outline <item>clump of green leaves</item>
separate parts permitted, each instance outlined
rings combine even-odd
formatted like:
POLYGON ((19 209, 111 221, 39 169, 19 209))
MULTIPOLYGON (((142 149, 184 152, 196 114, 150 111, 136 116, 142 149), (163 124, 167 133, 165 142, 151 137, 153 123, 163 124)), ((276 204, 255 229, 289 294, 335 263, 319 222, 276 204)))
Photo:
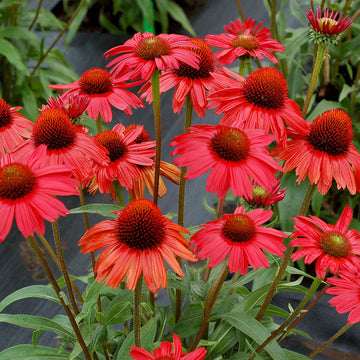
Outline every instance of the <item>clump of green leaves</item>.
POLYGON ((32 120, 36 117, 38 108, 52 95, 52 90, 46 86, 50 83, 67 83, 75 80, 77 76, 71 69, 62 53, 51 45, 59 31, 63 30, 66 24, 58 20, 51 11, 44 9, 39 1, 39 8, 29 9, 27 0, 2 0, 0 4, 0 96, 12 106, 24 106, 23 114, 32 120), (48 42, 51 49, 47 54, 47 46, 48 42))

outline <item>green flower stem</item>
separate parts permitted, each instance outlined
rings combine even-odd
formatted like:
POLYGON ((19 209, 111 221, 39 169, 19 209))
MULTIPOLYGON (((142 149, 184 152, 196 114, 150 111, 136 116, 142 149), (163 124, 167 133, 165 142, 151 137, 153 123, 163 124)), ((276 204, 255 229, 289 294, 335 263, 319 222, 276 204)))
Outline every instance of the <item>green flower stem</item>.
POLYGON ((31 31, 37 20, 42 6, 43 0, 39 0, 38 7, 37 5, 36 13, 34 17, 32 22, 29 27, 28 30, 31 31))
POLYGON ((155 167, 154 190, 153 201, 157 206, 158 200, 159 179, 160 173, 161 149, 161 117, 160 96, 159 73, 156 69, 151 78, 152 89, 153 103, 154 118, 155 124, 156 146, 155 167))
MULTIPOLYGON (((294 249, 289 243, 287 247, 283 258, 279 268, 275 277, 270 287, 266 297, 258 314, 255 319, 261 322, 261 321, 275 293, 276 288, 282 277, 286 269, 291 256, 294 249)), ((308 188, 301 206, 299 211, 299 215, 306 215, 308 211, 312 197, 316 188, 316 184, 311 184, 308 188)))
POLYGON ((134 294, 134 334, 135 346, 137 347, 141 347, 141 323, 140 306, 142 299, 142 275, 141 275, 137 283, 134 294))
MULTIPOLYGON (((179 186, 179 190, 178 213, 178 223, 180 226, 184 226, 184 215, 185 193, 185 181, 184 177, 186 172, 187 167, 182 167, 181 169, 181 173, 179 186)), ((184 132, 185 133, 189 132, 188 128, 191 126, 192 122, 193 112, 193 108, 189 94, 188 94, 186 98, 185 109, 184 132)))
MULTIPOLYGON (((315 305, 320 299, 324 294, 325 292, 330 286, 329 284, 326 284, 322 289, 307 307, 306 307, 305 311, 301 312, 301 314, 288 326, 287 331, 288 331, 296 326, 308 313, 315 305)), ((286 336, 286 331, 278 341, 280 343, 286 336)))
MULTIPOLYGON (((179 185, 178 206, 178 223, 180 226, 184 226, 185 200, 185 196, 186 182, 184 177, 187 169, 187 167, 182 167, 181 172, 179 185)), ((191 126, 193 113, 193 106, 191 101, 189 93, 186 97, 185 108, 184 133, 189 132, 188 128, 191 126)), ((179 319, 181 315, 181 306, 182 308, 181 299, 182 295, 180 289, 176 289, 176 295, 175 318, 175 322, 179 319)), ((177 261, 181 267, 181 258, 177 256, 177 261)))
POLYGON ((240 0, 236 0, 237 6, 238 8, 239 16, 242 22, 244 19, 244 15, 240 2, 240 0))
POLYGON ((357 69, 357 71, 354 82, 354 90, 352 94, 351 100, 350 111, 349 113, 350 117, 353 117, 355 109, 357 94, 358 94, 358 90, 360 78, 360 62, 357 69))
POLYGON ((120 186, 118 180, 114 180, 112 183, 115 191, 118 202, 119 205, 124 207, 125 205, 124 199, 122 194, 120 186))
POLYGON ((350 328, 353 324, 350 324, 348 323, 342 327, 339 331, 330 338, 317 349, 308 356, 308 358, 312 358, 320 352, 327 346, 330 344, 339 337, 350 328))
POLYGON ((250 60, 249 56, 245 55, 240 57, 239 58, 239 74, 240 76, 245 77, 245 71, 249 64, 250 64, 250 60))
POLYGON ((74 316, 71 310, 64 300, 62 294, 61 290, 51 269, 48 263, 46 258, 34 237, 30 236, 28 238, 29 242, 36 255, 40 261, 61 303, 67 315, 76 335, 78 341, 83 351, 86 360, 93 360, 86 345, 79 328, 74 316))
POLYGON ((96 123, 97 133, 100 133, 102 130, 102 117, 100 113, 99 112, 97 119, 96 118, 96 123))
POLYGON ((58 222, 56 219, 52 224, 53 231, 56 248, 60 264, 62 274, 63 274, 68 292, 70 301, 75 315, 79 315, 79 310, 74 296, 73 289, 71 285, 70 278, 67 268, 61 242, 59 229, 58 222))
MULTIPOLYGON (((85 206, 85 197, 81 182, 79 188, 78 186, 80 202, 82 206, 85 206)), ((84 212, 83 215, 85 227, 86 231, 90 229, 89 224, 88 216, 87 212, 84 212)), ((95 257, 94 252, 91 251, 90 254, 92 267, 94 270, 95 266, 95 257)))
MULTIPOLYGON (((41 242, 48 252, 53 261, 60 271, 61 271, 61 266, 59 261, 54 251, 51 246, 43 235, 39 234, 38 235, 38 236, 41 242)), ((74 280, 70 279, 71 285, 76 295, 81 303, 85 302, 84 301, 80 292, 76 285, 73 281, 74 280)))
POLYGON ((208 320, 211 312, 216 301, 217 297, 226 278, 229 272, 228 264, 226 260, 223 266, 214 282, 211 287, 206 297, 204 305, 204 316, 197 335, 195 340, 192 346, 190 351, 194 351, 199 343, 208 325, 208 320))
POLYGON ((40 66, 41 64, 51 51, 62 36, 69 28, 71 24, 77 16, 81 9, 83 7, 87 0, 81 0, 81 1, 71 17, 68 22, 58 35, 56 38, 47 50, 41 57, 38 61, 30 75, 29 80, 30 81, 35 74, 37 70, 40 66))
POLYGON ((311 77, 309 86, 305 101, 303 106, 302 113, 303 118, 305 119, 310 102, 315 89, 322 65, 325 57, 326 51, 326 46, 322 43, 321 42, 317 45, 317 49, 314 61, 311 77))
MULTIPOLYGON (((315 278, 312 284, 304 297, 300 303, 297 307, 290 315, 285 322, 270 335, 255 351, 258 354, 274 339, 283 332, 290 323, 293 322, 303 309, 315 292, 322 282, 321 278, 316 277, 315 278)), ((249 359, 249 360, 253 359, 256 355, 257 354, 253 354, 249 359)))

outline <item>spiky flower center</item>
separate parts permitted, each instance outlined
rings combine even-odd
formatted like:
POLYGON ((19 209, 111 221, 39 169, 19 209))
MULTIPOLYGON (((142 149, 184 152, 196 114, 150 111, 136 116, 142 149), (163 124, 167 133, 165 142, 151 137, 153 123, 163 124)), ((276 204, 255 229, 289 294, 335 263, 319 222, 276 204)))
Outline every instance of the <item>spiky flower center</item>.
POLYGON ((76 133, 76 129, 67 115, 61 109, 44 109, 38 117, 33 127, 32 136, 35 146, 46 145, 48 150, 54 150, 67 148, 73 144, 76 133))
POLYGON ((80 89, 85 93, 89 95, 99 95, 104 94, 111 91, 113 87, 111 74, 106 70, 99 68, 93 68, 84 72, 81 76, 79 81, 80 89))
POLYGON ((262 108, 271 109, 278 109, 282 107, 287 97, 288 91, 286 80, 282 74, 276 69, 268 67, 256 70, 249 75, 244 82, 243 92, 247 101, 262 108))
POLYGON ((215 68, 215 62, 213 54, 211 49, 209 45, 203 40, 199 38, 192 38, 190 41, 198 46, 198 48, 187 48, 196 54, 200 56, 199 65, 199 69, 196 69, 182 62, 180 62, 179 68, 173 70, 177 76, 185 78, 195 79, 202 78, 208 78, 211 72, 213 72, 215 68))
POLYGON ((222 228, 222 232, 225 237, 229 240, 236 243, 248 242, 252 239, 256 232, 255 224, 254 224, 253 220, 246 215, 242 214, 235 214, 227 217, 224 224, 222 228))
POLYGON ((158 247, 163 242, 165 235, 165 225, 163 216, 160 210, 154 203, 147 199, 140 199, 132 202, 125 207, 120 213, 118 220, 118 237, 120 242, 135 250, 151 250, 158 247))
POLYGON ((254 199, 258 199, 259 196, 262 200, 270 193, 268 191, 263 188, 259 186, 253 186, 253 197, 254 199))
POLYGON ((338 232, 328 231, 323 234, 320 239, 320 248, 327 254, 336 258, 343 257, 347 256, 351 250, 351 246, 348 239, 342 234, 336 233, 338 232))
POLYGON ((18 163, 12 163, 0 168, 0 199, 4 199, 15 200, 24 197, 32 191, 36 182, 36 178, 32 171, 30 167, 26 165, 18 163))
POLYGON ((228 161, 238 162, 244 160, 248 156, 249 152, 250 145, 250 141, 247 135, 238 129, 222 126, 221 126, 215 135, 211 140, 211 148, 219 157, 228 161))
POLYGON ((112 162, 124 156, 127 152, 128 151, 127 146, 122 138, 115 132, 111 130, 105 130, 95 135, 95 139, 110 152, 109 153, 108 155, 111 162, 112 162))
POLYGON ((337 21, 331 18, 323 17, 319 19, 317 19, 321 30, 322 32, 325 24, 326 27, 327 25, 329 30, 335 25, 337 25, 337 21))
POLYGON ((136 55, 146 60, 153 60, 160 57, 164 55, 168 55, 170 52, 170 47, 168 43, 163 39, 159 37, 154 37, 150 38, 146 38, 141 40, 137 46, 135 50, 136 55))
POLYGON ((306 138, 315 149, 326 153, 332 156, 343 155, 348 151, 353 139, 353 131, 350 116, 340 109, 326 111, 315 119, 310 126, 310 132, 306 138))
MULTIPOLYGON (((136 143, 140 143, 148 141, 151 141, 151 138, 149 133, 143 128, 142 132, 140 133, 134 141, 136 143)), ((127 126, 124 131, 124 135, 125 135, 130 131, 136 129, 138 125, 134 124, 130 124, 132 125, 127 126)))
POLYGON ((0 131, 2 127, 3 128, 4 128, 11 124, 11 117, 10 106, 2 99, 0 99, 0 131))
POLYGON ((258 48, 259 44, 258 40, 253 36, 249 34, 241 34, 237 36, 232 40, 231 45, 234 49, 239 47, 244 48, 244 49, 249 51, 254 50, 258 48))

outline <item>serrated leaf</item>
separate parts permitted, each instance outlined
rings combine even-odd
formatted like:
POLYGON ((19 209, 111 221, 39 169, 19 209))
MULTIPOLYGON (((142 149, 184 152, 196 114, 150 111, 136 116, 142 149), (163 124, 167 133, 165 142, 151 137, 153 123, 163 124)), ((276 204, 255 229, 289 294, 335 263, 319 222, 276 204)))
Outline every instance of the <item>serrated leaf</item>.
POLYGON ((105 217, 109 217, 116 218, 119 216, 116 214, 112 213, 112 211, 118 211, 123 209, 123 207, 118 205, 110 204, 90 204, 79 207, 71 209, 70 213, 74 214, 83 213, 96 213, 105 217))
POLYGON ((38 298, 45 299, 61 304, 57 296, 55 291, 51 288, 47 286, 43 285, 33 285, 26 287, 22 288, 12 293, 5 298, 0 302, 0 313, 8 306, 16 301, 28 298, 38 298))

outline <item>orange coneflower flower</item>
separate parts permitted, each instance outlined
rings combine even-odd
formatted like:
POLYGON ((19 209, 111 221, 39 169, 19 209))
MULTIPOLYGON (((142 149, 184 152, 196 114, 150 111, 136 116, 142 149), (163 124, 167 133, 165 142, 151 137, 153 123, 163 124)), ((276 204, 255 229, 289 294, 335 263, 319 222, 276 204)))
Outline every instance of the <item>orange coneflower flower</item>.
POLYGON ((257 58, 263 60, 265 56, 274 63, 278 63, 276 57, 268 51, 285 51, 285 47, 276 40, 271 38, 272 35, 268 28, 261 28, 262 22, 255 28, 255 20, 251 18, 249 19, 245 19, 243 24, 238 18, 234 23, 230 21, 230 26, 225 25, 224 29, 227 33, 216 35, 207 35, 205 39, 209 45, 223 49, 215 53, 215 57, 219 66, 229 65, 241 57, 248 56, 257 58))
POLYGON ((248 128, 262 129, 273 134, 276 142, 285 143, 287 139, 286 127, 285 124, 301 131, 306 129, 306 125, 301 113, 300 108, 296 102, 288 98, 288 89, 286 81, 281 72, 274 68, 266 67, 252 72, 245 80, 237 74, 229 70, 225 71, 234 79, 230 79, 223 89, 210 93, 209 98, 209 108, 217 108, 215 114, 224 114, 220 122, 225 125, 248 128))
POLYGON ((203 360, 207 352, 205 348, 201 347, 187 354, 182 352, 182 347, 181 340, 177 334, 173 334, 173 344, 167 341, 160 342, 160 347, 153 350, 153 355, 143 348, 137 347, 130 347, 130 356, 137 360, 203 360))
POLYGON ((139 144, 133 142, 142 131, 143 126, 138 126, 124 134, 125 127, 121 124, 117 124, 110 130, 103 131, 94 136, 96 142, 107 149, 109 154, 110 162, 105 164, 94 163, 94 170, 97 185, 101 193, 110 193, 113 186, 112 183, 115 179, 118 181, 120 186, 124 186, 127 190, 133 188, 133 182, 139 180, 141 176, 138 166, 149 166, 154 164, 153 158, 155 155, 155 141, 145 141, 139 144))
POLYGON ((286 234, 278 230, 261 226, 271 218, 273 212, 271 210, 257 209, 245 213, 244 206, 237 208, 233 214, 226 214, 220 219, 215 221, 207 222, 204 227, 192 236, 190 244, 195 245, 194 249, 199 259, 204 259, 209 258, 209 267, 212 268, 218 265, 228 256, 229 271, 236 274, 239 270, 242 275, 246 274, 249 264, 255 269, 261 267, 268 268, 269 264, 268 260, 263 250, 267 251, 278 256, 283 257, 283 252, 286 248, 283 242, 283 238, 287 238, 286 234))
POLYGON ((332 277, 327 279, 327 282, 333 286, 326 290, 326 294, 327 293, 335 296, 328 301, 332 307, 335 307, 337 312, 341 314, 348 312, 350 312, 348 316, 347 322, 350 324, 354 324, 360 322, 360 265, 359 263, 350 270, 343 270, 339 272, 338 277, 332 277))
POLYGON ((71 178, 72 172, 66 165, 58 165, 42 166, 41 158, 45 155, 45 145, 41 145, 39 150, 35 153, 25 162, 14 160, 11 154, 6 154, 0 161, 0 205, 2 216, 0 216, 0 242, 4 241, 10 230, 15 217, 18 228, 24 237, 33 236, 35 232, 39 234, 44 234, 45 230, 44 223, 44 219, 52 222, 60 216, 64 216, 69 212, 63 203, 52 195, 74 195, 79 193, 77 189, 78 181, 71 178))
POLYGON ((275 173, 282 170, 281 166, 270 156, 267 146, 273 139, 273 135, 265 134, 262 130, 248 129, 240 129, 219 124, 215 126, 211 125, 194 125, 189 128, 190 132, 179 135, 174 138, 170 145, 178 147, 170 155, 180 155, 173 160, 175 165, 188 167, 184 179, 192 179, 202 175, 211 169, 207 182, 206 191, 213 193, 217 192, 218 198, 224 198, 229 188, 237 196, 244 196, 251 197, 253 192, 252 179, 268 190, 277 184, 275 173))
POLYGON ((190 234, 188 230, 174 223, 162 214, 160 210, 154 203, 147 199, 138 199, 128 204, 123 210, 114 213, 119 214, 117 219, 104 221, 95 225, 80 239, 79 244, 83 253, 107 248, 100 254, 95 267, 96 278, 99 283, 106 279, 106 285, 114 288, 119 285, 126 275, 127 288, 134 290, 142 273, 146 284, 151 292, 155 292, 162 288, 167 288, 167 277, 164 259, 179 276, 184 276, 181 268, 176 259, 175 255, 190 261, 196 261, 196 256, 188 249, 188 243, 181 233, 190 234))
POLYGON ((119 79, 114 78, 107 70, 99 68, 91 68, 83 73, 78 81, 64 85, 48 85, 49 87, 60 90, 68 90, 63 93, 64 98, 71 95, 87 95, 90 99, 90 100, 87 110, 89 117, 96 120, 100 114, 105 122, 111 122, 112 118, 112 112, 111 105, 118 109, 122 110, 128 115, 132 114, 132 108, 143 107, 145 106, 136 95, 124 88, 131 86, 119 79))
POLYGON ((74 125, 70 119, 63 110, 56 108, 49 108, 43 110, 38 117, 34 125, 30 138, 18 145, 14 150, 14 158, 26 161, 34 151, 38 151, 39 145, 45 145, 46 149, 46 155, 43 159, 43 165, 59 165, 64 164, 73 168, 73 172, 76 178, 84 184, 88 182, 93 176, 93 169, 89 164, 89 160, 102 164, 108 163, 109 159, 106 154, 106 150, 87 135, 81 126, 74 125))
POLYGON ((185 63, 193 67, 198 68, 198 56, 187 48, 195 46, 187 40, 189 40, 188 36, 173 34, 163 34, 155 35, 148 32, 134 34, 132 38, 126 41, 123 45, 117 46, 109 50, 105 54, 106 58, 117 55, 121 55, 111 61, 107 66, 113 66, 111 73, 116 77, 118 76, 123 77, 126 72, 125 78, 137 79, 140 78, 144 81, 148 80, 152 76, 156 69, 161 70, 168 68, 179 68, 181 62, 185 63))
MULTIPOLYGON (((160 93, 163 93, 175 86, 172 105, 174 113, 180 113, 185 101, 187 95, 190 95, 190 99, 193 107, 199 117, 205 116, 205 111, 208 105, 207 94, 207 90, 215 90, 220 87, 217 83, 217 80, 212 73, 219 71, 215 66, 215 60, 210 46, 205 43, 205 41, 199 38, 193 38, 188 41, 198 46, 188 49, 199 55, 199 68, 197 69, 181 61, 180 66, 176 69, 168 69, 161 73, 160 80, 160 93)), ((149 80, 139 92, 145 91, 141 94, 141 99, 146 98, 149 103, 152 102, 152 92, 151 83, 149 80)))
POLYGON ((319 192, 325 195, 329 190, 332 184, 333 179, 336 181, 338 189, 343 189, 347 188, 352 195, 356 193, 359 180, 356 175, 360 170, 360 155, 352 143, 353 139, 353 132, 351 119, 343 110, 339 109, 325 111, 311 122, 305 122, 306 126, 306 130, 301 132, 289 130, 291 140, 287 142, 285 147, 279 146, 272 151, 278 160, 284 160, 284 172, 288 172, 294 169, 298 178, 298 184, 308 176, 311 184, 316 184, 319 192))
POLYGON ((316 260, 315 266, 315 270, 318 277, 324 279, 328 269, 332 274, 336 274, 339 270, 351 268, 355 264, 359 262, 360 248, 360 236, 359 232, 353 229, 348 230, 353 214, 352 209, 347 205, 335 225, 328 224, 317 217, 313 216, 308 217, 302 216, 295 217, 294 233, 290 236, 295 239, 290 242, 293 247, 302 247, 292 255, 292 260, 295 261, 303 257, 306 264, 309 264, 316 260))
POLYGON ((17 112, 22 108, 20 107, 10 107, 4 99, 0 99, 0 158, 4 156, 6 152, 10 152, 20 143, 31 136, 31 131, 33 126, 32 122, 17 112))

